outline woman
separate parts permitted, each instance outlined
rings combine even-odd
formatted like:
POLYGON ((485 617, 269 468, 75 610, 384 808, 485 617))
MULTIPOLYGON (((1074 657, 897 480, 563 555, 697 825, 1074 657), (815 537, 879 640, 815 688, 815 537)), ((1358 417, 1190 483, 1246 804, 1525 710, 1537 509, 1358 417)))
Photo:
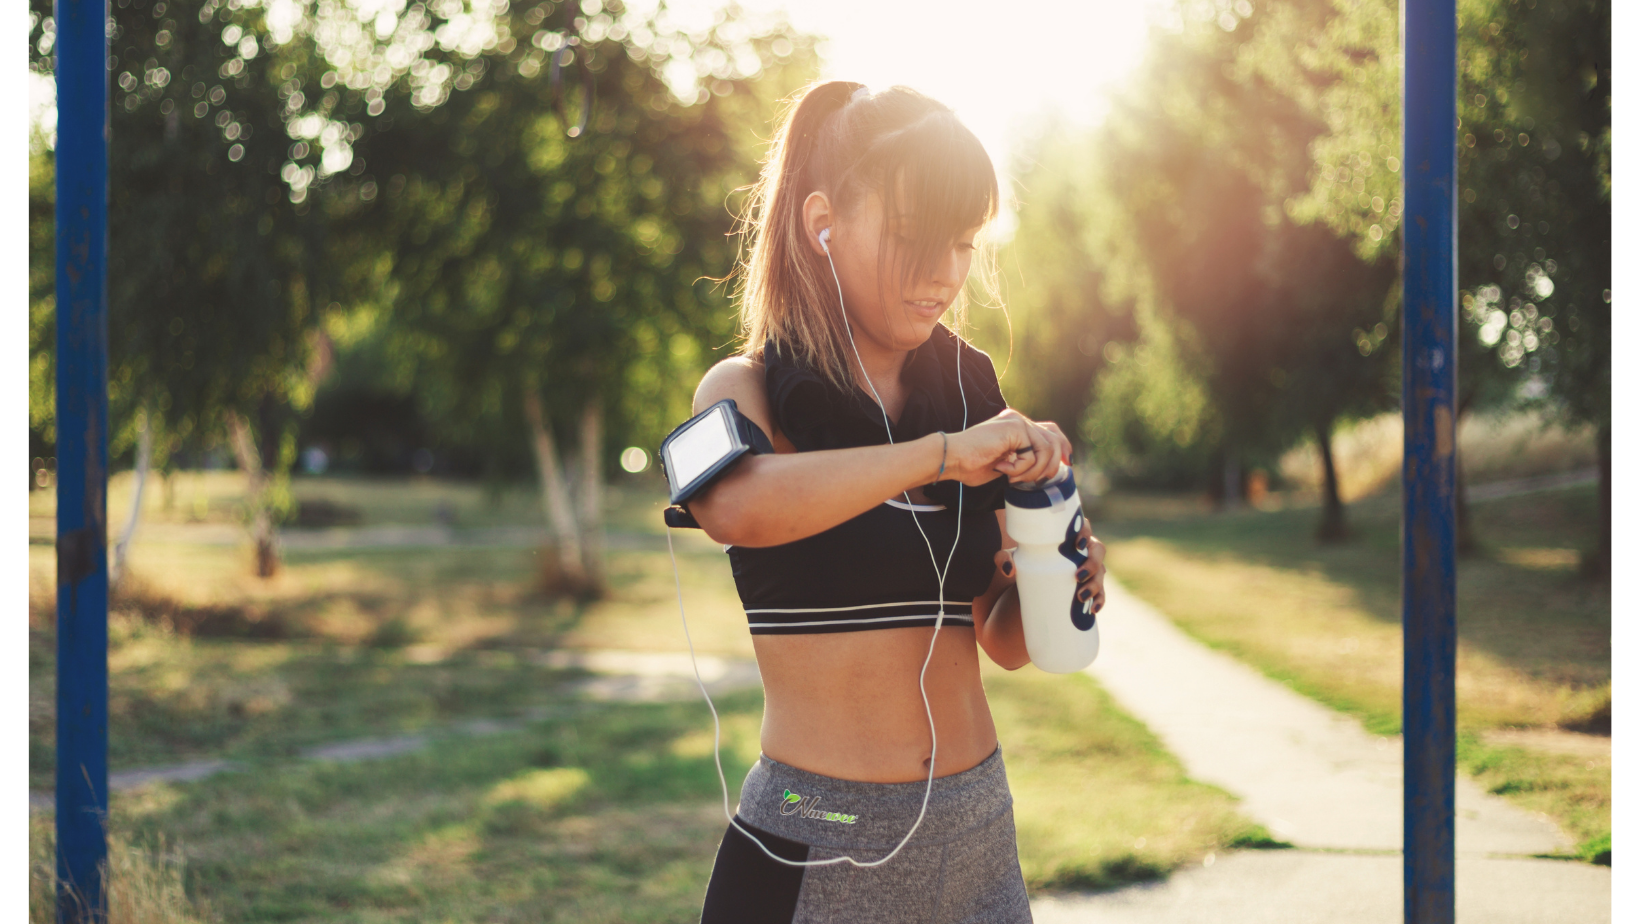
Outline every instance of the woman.
MULTIPOLYGON (((759 757, 742 790, 739 810, 720 847, 705 902, 703 922, 820 921, 1028 921, 1031 917, 1019 868, 1007 781, 979 674, 978 650, 1011 671, 1028 663, 1000 500, 1005 483, 1044 480, 1070 459, 1071 446, 1055 424, 1031 421, 1005 406, 990 359, 938 323, 960 301, 981 230, 997 211, 995 171, 979 142, 945 106, 902 87, 873 95, 856 83, 830 82, 810 88, 790 110, 754 196, 745 229, 751 243, 740 295, 746 351, 710 369, 695 394, 696 413, 727 397, 770 438, 776 452, 746 457, 688 507, 709 536, 727 545, 767 694, 759 757)), ((1084 528, 1079 598, 1103 605, 1103 548, 1084 528)))

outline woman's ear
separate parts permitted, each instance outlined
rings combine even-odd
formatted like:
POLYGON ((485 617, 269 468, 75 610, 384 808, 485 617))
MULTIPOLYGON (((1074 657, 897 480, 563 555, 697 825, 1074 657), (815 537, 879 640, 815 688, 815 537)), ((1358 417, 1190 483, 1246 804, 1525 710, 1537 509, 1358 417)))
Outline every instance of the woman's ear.
POLYGON ((819 239, 820 232, 833 227, 833 213, 829 199, 824 192, 814 191, 805 200, 802 211, 803 226, 807 243, 816 255, 825 256, 826 252, 819 239))

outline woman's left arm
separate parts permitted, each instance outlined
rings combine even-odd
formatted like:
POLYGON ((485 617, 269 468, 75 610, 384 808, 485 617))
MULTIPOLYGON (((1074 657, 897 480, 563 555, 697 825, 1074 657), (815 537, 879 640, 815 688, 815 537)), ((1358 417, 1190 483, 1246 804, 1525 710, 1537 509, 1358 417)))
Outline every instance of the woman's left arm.
MULTIPOLYGON (((979 645, 994 662, 1008 670, 1016 670, 1030 661, 1025 643, 1012 556, 1016 546, 1007 533, 1004 510, 996 511, 1002 543, 995 557, 996 567, 990 587, 973 601, 973 616, 979 645)), ((1092 536, 1090 525, 1084 516, 1079 547, 1090 557, 1078 573, 1078 600, 1092 599, 1095 614, 1102 608, 1105 601, 1104 579, 1106 572, 1104 565, 1105 546, 1092 536)))

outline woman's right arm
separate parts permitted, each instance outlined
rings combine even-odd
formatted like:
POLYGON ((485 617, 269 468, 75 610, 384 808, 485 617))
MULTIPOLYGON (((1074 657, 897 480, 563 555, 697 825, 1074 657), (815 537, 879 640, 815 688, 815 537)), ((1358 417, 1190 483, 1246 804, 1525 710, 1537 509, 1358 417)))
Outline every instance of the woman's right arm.
MULTIPOLYGON (((745 456, 707 490, 690 501, 688 509, 713 541, 747 548, 780 545, 815 535, 858 515, 911 488, 935 481, 944 457, 946 478, 978 486, 1003 473, 1015 481, 1038 480, 1050 476, 1060 459, 1069 459, 1069 443, 1059 434, 1009 410, 988 421, 942 438, 937 432, 910 442, 844 449, 745 456)), ((722 361, 705 375, 694 398, 695 413, 726 398, 734 398, 739 411, 782 444, 772 422, 761 365, 743 356, 722 361)))

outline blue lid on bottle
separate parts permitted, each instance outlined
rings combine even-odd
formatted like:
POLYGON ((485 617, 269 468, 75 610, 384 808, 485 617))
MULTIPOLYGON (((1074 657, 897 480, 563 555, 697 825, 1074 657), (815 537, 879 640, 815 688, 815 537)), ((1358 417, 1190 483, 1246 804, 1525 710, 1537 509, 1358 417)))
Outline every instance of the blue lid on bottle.
POLYGON ((1006 488, 1004 494, 1006 504, 1023 509, 1043 509, 1057 506, 1069 499, 1078 499, 1077 490, 1073 472, 1069 465, 1063 465, 1059 479, 1046 482, 1027 482, 1016 484, 1010 483, 1006 488))

